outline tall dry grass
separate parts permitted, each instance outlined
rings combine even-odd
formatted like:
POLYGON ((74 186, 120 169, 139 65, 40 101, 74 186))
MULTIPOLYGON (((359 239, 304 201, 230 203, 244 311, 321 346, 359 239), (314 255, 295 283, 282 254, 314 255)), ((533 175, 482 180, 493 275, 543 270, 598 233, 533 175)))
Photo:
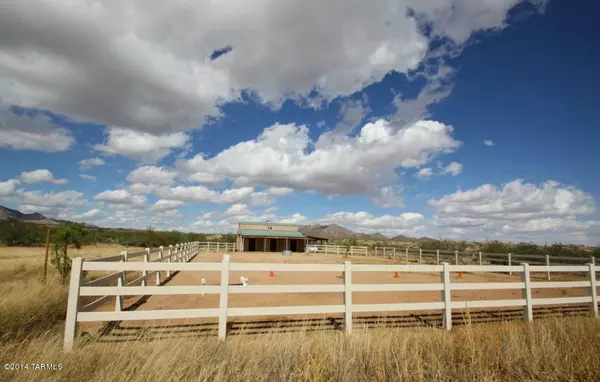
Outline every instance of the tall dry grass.
POLYGON ((4 257, 0 250, 0 265, 4 271, 0 276, 0 380, 29 381, 155 381, 208 381, 380 381, 401 380, 454 381, 469 380, 494 381, 498 380, 517 381, 527 380, 550 381, 600 381, 600 320, 592 318, 559 318, 536 321, 532 324, 517 322, 456 327, 449 333, 436 329, 384 329, 356 330, 352 336, 346 337, 340 332, 314 332, 303 330, 293 333, 231 336, 224 344, 214 337, 184 338, 156 340, 143 336, 137 340, 123 343, 101 343, 102 339, 78 340, 78 346, 69 354, 62 353, 62 335, 66 302, 66 288, 51 277, 46 285, 39 281, 40 264, 4 257), (61 371, 7 371, 1 366, 7 363, 62 363, 61 371))
POLYGON ((61 354, 61 333, 51 333, 22 342, 3 343, 0 347, 1 363, 22 362, 63 363, 63 370, 42 372, 26 371, 0 372, 4 380, 27 381, 47 380, 51 381, 74 380, 97 381, 119 380, 126 381, 204 381, 388 381, 392 380, 427 381, 495 380, 518 381, 528 380, 547 381, 598 381, 600 377, 600 365, 598 358, 600 347, 600 320, 580 317, 544 320, 530 324, 522 323, 488 324, 455 328, 450 334, 436 329, 383 329, 358 331, 349 338, 338 332, 306 332, 252 336, 234 336, 222 344, 213 337, 204 338, 150 341, 139 340, 135 342, 112 344, 90 342, 79 346, 70 354, 61 354))

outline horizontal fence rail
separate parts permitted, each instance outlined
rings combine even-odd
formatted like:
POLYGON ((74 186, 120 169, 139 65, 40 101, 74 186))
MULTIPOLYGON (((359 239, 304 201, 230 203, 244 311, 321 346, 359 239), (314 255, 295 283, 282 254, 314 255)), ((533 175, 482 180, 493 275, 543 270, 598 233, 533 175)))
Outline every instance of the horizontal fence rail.
POLYGON ((230 263, 230 255, 225 255, 221 263, 186 263, 201 252, 199 242, 170 246, 166 257, 162 246, 157 252, 161 261, 149 261, 149 248, 145 252, 144 261, 128 262, 128 253, 107 258, 103 261, 74 259, 71 274, 64 342, 64 348, 67 352, 73 347, 78 322, 208 318, 218 318, 218 339, 225 339, 228 317, 326 314, 339 313, 344 315, 344 329, 346 334, 351 334, 353 313, 367 312, 420 311, 442 310, 443 328, 448 331, 452 328, 452 309, 522 307, 526 321, 533 321, 533 306, 573 304, 589 304, 591 312, 598 317, 598 299, 596 274, 600 269, 595 264, 577 265, 530 265, 526 263, 517 265, 453 265, 446 262, 439 264, 382 265, 354 264, 348 261, 341 264, 286 264, 230 263), (317 272, 342 272, 343 284, 307 285, 233 285, 229 283, 230 273, 240 271, 317 272), (275 294, 279 293, 343 293, 343 304, 335 305, 252 307, 231 307, 228 303, 229 295, 242 294, 275 294), (123 296, 178 295, 192 295, 205 294, 219 295, 219 308, 137 311, 123 311, 123 296), (440 291, 440 301, 408 303, 366 304, 353 304, 352 297, 354 292, 419 292, 424 291, 440 291), (361 272, 394 272, 438 274, 439 283, 356 284, 352 282, 353 275, 361 272), (220 272, 220 285, 175 286, 160 285, 160 272, 171 272, 176 271, 205 271, 220 272), (453 301, 451 291, 521 290, 521 298, 495 300, 453 301), (450 274, 463 272, 482 273, 514 273, 520 276, 520 282, 451 282, 450 274), (588 288, 587 297, 532 298, 532 290, 540 288, 588 288), (531 282, 531 272, 563 272, 584 274, 588 280, 579 281, 531 282), (79 298, 88 296, 104 298, 116 297, 115 311, 106 312, 91 311, 88 305, 80 309, 79 298), (95 271, 118 271, 101 279, 83 282, 82 274, 95 271), (126 272, 142 272, 141 286, 124 280, 126 272), (157 274, 156 285, 150 286, 147 279, 151 271, 157 274), (118 281, 117 286, 108 286, 102 282, 109 279, 118 281))

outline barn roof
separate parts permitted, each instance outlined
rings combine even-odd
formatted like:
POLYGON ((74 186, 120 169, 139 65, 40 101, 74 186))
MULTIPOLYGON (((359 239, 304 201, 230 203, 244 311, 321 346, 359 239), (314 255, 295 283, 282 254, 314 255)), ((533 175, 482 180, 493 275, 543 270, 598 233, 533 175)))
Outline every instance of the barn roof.
POLYGON ((306 238, 301 232, 295 231, 270 230, 251 230, 241 229, 240 232, 242 236, 259 237, 266 237, 299 238, 306 238))

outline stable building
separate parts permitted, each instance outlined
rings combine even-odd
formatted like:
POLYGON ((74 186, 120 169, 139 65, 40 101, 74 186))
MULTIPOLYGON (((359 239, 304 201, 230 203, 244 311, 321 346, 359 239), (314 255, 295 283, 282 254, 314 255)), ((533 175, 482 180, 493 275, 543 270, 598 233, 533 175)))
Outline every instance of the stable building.
POLYGON ((285 250, 290 250, 293 252, 305 252, 307 243, 309 238, 300 231, 300 226, 294 224, 274 223, 268 222, 240 222, 237 237, 237 246, 239 251, 252 252, 281 252, 285 250))

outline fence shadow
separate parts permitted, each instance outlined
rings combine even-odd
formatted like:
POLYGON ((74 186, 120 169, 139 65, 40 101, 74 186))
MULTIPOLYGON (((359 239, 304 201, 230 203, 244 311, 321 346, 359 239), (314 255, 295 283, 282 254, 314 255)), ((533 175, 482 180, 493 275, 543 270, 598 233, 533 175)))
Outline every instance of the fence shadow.
MULTIPOLYGON (((144 342, 171 339, 208 338, 217 336, 218 324, 214 322, 206 322, 160 325, 123 325, 119 322, 112 322, 107 324, 99 331, 97 341, 101 343, 117 343, 135 341, 140 341, 144 342)), ((293 319, 278 320, 273 319, 238 321, 229 321, 227 327, 227 336, 254 336, 268 334, 302 332, 336 332, 343 333, 344 321, 342 317, 325 317, 323 318, 293 319)), ((353 318, 353 330, 367 330, 377 328, 417 328, 422 327, 441 328, 443 317, 441 312, 437 313, 410 313, 398 315, 386 315, 358 316, 353 318)), ((523 309, 518 309, 502 310, 456 311, 452 312, 452 326, 461 326, 473 324, 496 323, 523 320, 523 309)), ((589 305, 573 305, 566 307, 553 307, 535 308, 533 312, 535 320, 548 318, 589 315, 589 305)))

